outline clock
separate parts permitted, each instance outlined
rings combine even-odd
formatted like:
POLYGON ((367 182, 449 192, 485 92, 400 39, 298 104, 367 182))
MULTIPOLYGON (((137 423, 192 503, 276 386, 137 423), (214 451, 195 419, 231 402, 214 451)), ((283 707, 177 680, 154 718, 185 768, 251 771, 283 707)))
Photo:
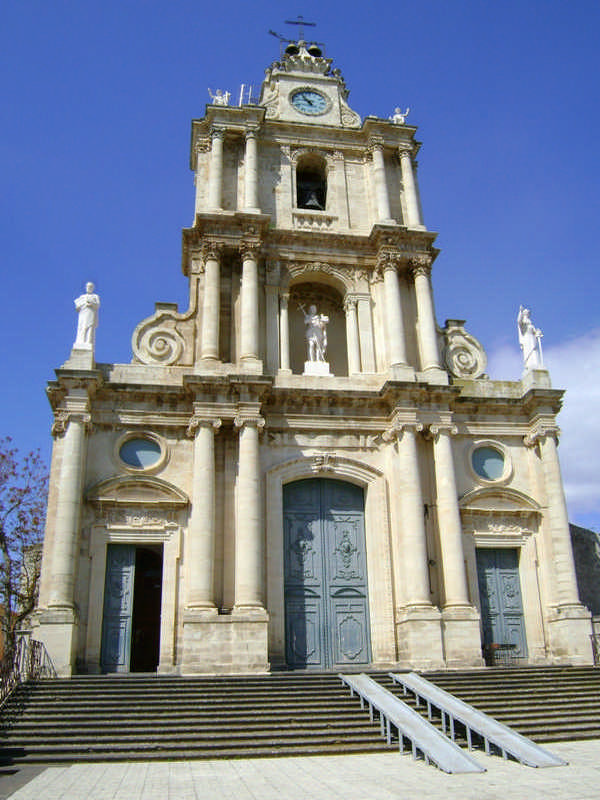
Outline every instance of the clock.
POLYGON ((328 98, 316 90, 310 89, 301 89, 295 91, 291 96, 290 100, 292 105, 298 112, 308 115, 318 115, 323 114, 329 109, 329 102, 328 98))

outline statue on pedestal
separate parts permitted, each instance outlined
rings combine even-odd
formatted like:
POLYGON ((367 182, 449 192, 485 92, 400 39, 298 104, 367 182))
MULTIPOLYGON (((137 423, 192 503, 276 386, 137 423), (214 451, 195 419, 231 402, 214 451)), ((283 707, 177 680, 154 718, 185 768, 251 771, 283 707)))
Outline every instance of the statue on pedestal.
POLYGON ((329 321, 329 316, 317 313, 316 305, 311 305, 307 314, 302 306, 299 307, 304 315, 304 321, 306 328, 305 336, 307 343, 308 361, 313 362, 326 362, 327 338, 327 334, 326 327, 329 321))
POLYGON ((531 320, 529 309, 520 306, 517 323, 518 329, 519 342, 523 356, 525 370, 538 369, 543 369, 543 361, 541 345, 541 339, 543 335, 541 330, 535 328, 531 320))
POLYGON ((216 94, 213 94, 209 87, 208 92, 211 100, 214 105, 227 106, 229 105, 230 96, 230 92, 219 89, 216 90, 216 94))
POLYGON ((98 295, 94 293, 94 284, 89 281, 86 285, 86 292, 80 296, 74 301, 76 309, 78 313, 78 321, 76 339, 73 345, 74 349, 93 350, 95 342, 95 332, 98 322, 98 310, 100 306, 100 300, 98 295))
POLYGON ((408 106, 404 112, 402 112, 400 107, 395 107, 393 116, 389 118, 394 124, 403 125, 405 124, 405 120, 411 110, 408 106))

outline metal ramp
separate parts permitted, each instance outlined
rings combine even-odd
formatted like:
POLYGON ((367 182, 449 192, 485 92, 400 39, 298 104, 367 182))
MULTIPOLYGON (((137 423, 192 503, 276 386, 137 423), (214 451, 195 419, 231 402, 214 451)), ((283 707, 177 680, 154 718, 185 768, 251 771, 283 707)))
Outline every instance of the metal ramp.
POLYGON ((362 672, 357 675, 339 674, 340 680, 350 688, 352 695, 357 694, 360 698, 362 708, 368 703, 371 720, 374 720, 374 709, 379 715, 382 735, 391 743, 391 727, 397 728, 400 752, 404 752, 404 739, 409 741, 414 759, 421 752, 426 763, 434 763, 440 769, 449 773, 485 773, 485 769, 453 742, 442 734, 418 713, 393 694, 362 672))
POLYGON ((485 753, 490 754, 490 746, 497 747, 505 760, 509 755, 525 765, 536 767, 565 766, 567 762, 493 718, 435 685, 421 676, 413 672, 407 674, 389 673, 394 682, 402 686, 405 694, 409 691, 415 695, 417 705, 422 701, 426 703, 429 720, 432 718, 432 706, 441 712, 442 726, 445 733, 448 729, 452 741, 455 737, 455 723, 460 723, 465 729, 469 750, 472 750, 472 738, 474 733, 483 739, 485 753))

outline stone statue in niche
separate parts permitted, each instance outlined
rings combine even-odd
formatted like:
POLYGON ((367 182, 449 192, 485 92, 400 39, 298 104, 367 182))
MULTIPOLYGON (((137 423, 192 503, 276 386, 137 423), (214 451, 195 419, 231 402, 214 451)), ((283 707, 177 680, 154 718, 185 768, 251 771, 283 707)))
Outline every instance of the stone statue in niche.
POLYGON ((304 321, 306 328, 305 336, 307 344, 308 361, 313 362, 319 361, 326 362, 327 338, 327 332, 326 327, 329 321, 329 316, 317 313, 316 305, 311 305, 307 314, 303 306, 299 306, 304 315, 304 321))
POLYGON ((216 90, 216 94, 213 94, 209 87, 208 92, 211 99, 213 105, 228 106, 229 104, 230 96, 230 92, 219 89, 216 90))
POLYGON ((523 356, 525 370, 538 369, 543 369, 543 361, 541 343, 542 334, 541 330, 535 328, 531 320, 529 309, 520 306, 517 323, 518 329, 519 342, 523 356))
POLYGON ((411 110, 408 106, 404 112, 402 112, 400 107, 396 107, 394 110, 394 113, 392 117, 389 117, 394 124, 403 125, 405 124, 405 120, 411 110))
POLYGON ((74 301, 76 309, 78 313, 78 322, 76 338, 73 347, 82 350, 93 350, 95 342, 95 332, 98 322, 98 310, 100 306, 100 300, 98 295, 94 293, 94 284, 89 281, 86 285, 86 292, 80 296, 74 301))

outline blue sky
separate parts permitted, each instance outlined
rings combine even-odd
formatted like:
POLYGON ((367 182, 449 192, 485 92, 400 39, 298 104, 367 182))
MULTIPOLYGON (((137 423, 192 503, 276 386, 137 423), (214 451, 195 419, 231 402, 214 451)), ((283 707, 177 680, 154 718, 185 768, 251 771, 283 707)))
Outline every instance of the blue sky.
POLYGON ((68 355, 75 331, 73 300, 91 278, 102 299, 97 360, 129 362, 131 333, 159 299, 187 306, 187 284, 180 271, 181 229, 193 221, 193 180, 188 168, 190 119, 204 115, 208 86, 238 92, 241 83, 260 85, 265 67, 278 56, 278 42, 266 32, 292 30, 282 22, 300 13, 319 24, 313 33, 343 72, 350 91, 350 105, 362 115, 389 116, 396 105, 412 107, 408 121, 420 128, 419 178, 426 225, 439 233, 434 285, 438 320, 461 317, 489 352, 491 377, 511 379, 520 375, 515 322, 520 302, 531 307, 534 323, 544 331, 544 346, 554 385, 568 389, 560 448, 572 520, 600 528, 600 423, 598 419, 600 348, 595 241, 599 207, 597 46, 600 6, 591 0, 486 3, 474 0, 427 0, 404 4, 375 0, 369 4, 305 0, 302 6, 232 1, 226 4, 154 0, 4 0, 0 36, 0 69, 3 76, 0 133, 0 251, 3 265, 0 325, 5 383, 1 401, 3 428, 23 451, 38 446, 49 455, 50 414, 43 387, 68 355))

